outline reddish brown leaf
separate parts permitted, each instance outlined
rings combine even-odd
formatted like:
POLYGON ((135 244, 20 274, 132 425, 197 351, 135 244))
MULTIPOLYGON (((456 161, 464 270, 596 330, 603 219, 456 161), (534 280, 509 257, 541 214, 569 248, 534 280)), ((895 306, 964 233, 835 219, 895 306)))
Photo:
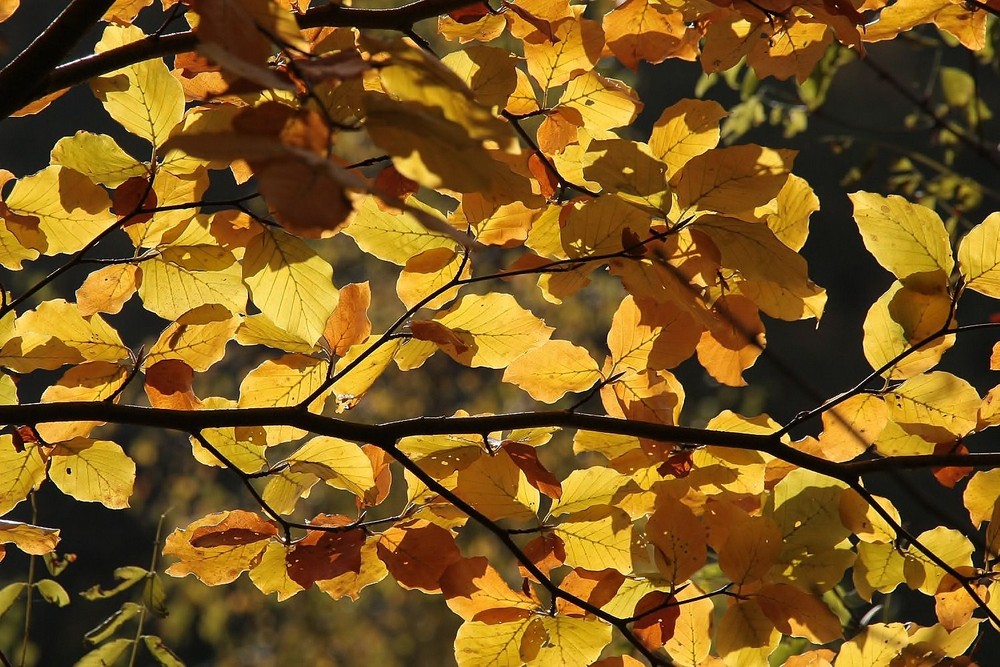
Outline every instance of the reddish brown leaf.
POLYGON ((390 492, 392 483, 392 474, 389 466, 392 461, 391 457, 383 450, 373 445, 367 444, 361 448, 371 461, 375 483, 372 497, 356 498, 356 502, 360 510, 366 506, 375 506, 383 502, 390 492))
POLYGON ((551 168, 538 154, 532 153, 528 159, 528 167, 531 174, 537 181, 541 189, 541 194, 547 199, 551 199, 558 190, 560 184, 558 178, 551 168))
POLYGON ((151 406, 157 408, 189 410, 201 408, 201 402, 194 393, 192 388, 193 376, 193 370, 189 365, 182 361, 174 359, 167 359, 156 363, 146 369, 144 387, 151 406))
MULTIPOLYGON (((365 543, 366 535, 362 528, 353 528, 337 532, 315 530, 307 532, 306 536, 293 545, 286 556, 286 564, 289 577, 303 588, 307 588, 317 581, 332 579, 348 572, 360 573, 362 561, 361 550, 365 543)), ((337 527, 350 525, 354 520, 342 515, 321 515, 315 517, 310 523, 314 525, 337 527)))
POLYGON ((528 483, 535 487, 541 492, 553 499, 559 499, 563 493, 559 480, 541 464, 538 458, 536 449, 524 443, 513 441, 504 441, 502 445, 516 466, 524 472, 528 483))
MULTIPOLYGON (((115 189, 111 211, 121 218, 134 213, 141 209, 154 209, 157 205, 157 197, 148 180, 144 177, 136 176, 125 181, 115 189)), ((148 222, 152 217, 153 213, 141 213, 129 219, 128 224, 137 224, 148 222)))
MULTIPOLYGON (((543 533, 526 544, 522 550, 547 578, 553 569, 563 564, 566 557, 565 549, 562 539, 554 533, 543 533)), ((527 580, 537 581, 522 565, 519 566, 522 576, 527 580)))
POLYGON ((449 18, 461 24, 469 24, 477 22, 485 16, 489 14, 489 6, 485 3, 475 4, 457 9, 448 13, 449 18))
POLYGON ((691 457, 693 452, 689 451, 683 451, 669 455, 666 460, 657 469, 658 474, 665 477, 670 476, 678 478, 684 478, 692 471, 692 462, 691 457))
MULTIPOLYGON (((577 568, 568 574, 559 585, 563 590, 576 596, 597 607, 602 607, 613 599, 618 592, 625 580, 625 576, 616 570, 608 569, 598 572, 590 571, 577 568)), ((583 617, 589 613, 572 603, 561 600, 557 603, 559 612, 568 616, 583 617)))
POLYGON ((676 601, 673 597, 660 591, 654 591, 645 595, 636 606, 634 615, 639 617, 632 626, 632 630, 647 647, 654 650, 660 648, 673 636, 676 623, 679 617, 680 611, 678 605, 669 603, 676 601))
MULTIPOLYGON (((375 190, 404 201, 408 196, 416 193, 419 189, 419 185, 414 181, 402 175, 394 166, 390 165, 379 172, 375 179, 375 190)), ((385 211, 383 202, 379 201, 379 207, 385 211)))
POLYGON ((278 528, 272 523, 265 520, 255 513, 239 510, 233 510, 219 523, 213 526, 202 526, 193 531, 190 541, 191 545, 197 548, 209 548, 221 546, 240 546, 268 539, 278 534, 278 528))
POLYGON ((378 544, 378 555, 398 583, 405 588, 422 590, 426 592, 435 592, 441 589, 440 579, 447 567, 461 559, 461 554, 454 537, 449 531, 437 525, 421 520, 406 525, 393 527, 383 533, 378 544))

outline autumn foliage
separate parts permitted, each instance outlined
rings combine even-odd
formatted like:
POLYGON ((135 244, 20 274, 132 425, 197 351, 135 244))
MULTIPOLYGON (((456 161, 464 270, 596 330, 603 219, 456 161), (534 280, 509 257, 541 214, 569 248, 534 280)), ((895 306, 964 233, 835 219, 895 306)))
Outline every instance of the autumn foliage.
MULTIPOLYGON (((967 230, 916 199, 859 190, 849 195, 857 231, 883 272, 884 290, 863 321, 865 368, 843 392, 804 404, 791 420, 724 410, 704 420, 686 413, 680 365, 723 386, 742 387, 767 348, 770 320, 820 322, 828 300, 800 253, 820 203, 809 183, 793 173, 794 150, 721 141, 728 111, 715 101, 682 98, 661 111, 646 136, 633 131, 644 102, 624 79, 642 63, 695 60, 706 73, 742 70, 800 84, 805 96, 830 58, 931 25, 971 54, 985 49, 998 7, 990 0, 629 1, 599 7, 559 0, 421 0, 396 8, 268 0, 77 0, 0 73, 6 115, 58 114, 66 89, 88 85, 118 134, 79 131, 48 146, 48 166, 34 173, 1 172, 0 424, 0 516, 49 486, 79 501, 126 509, 144 472, 129 453, 135 432, 149 432, 243 487, 242 502, 204 514, 169 513, 161 550, 166 574, 222 587, 246 574, 262 594, 285 600, 310 588, 355 601, 383 579, 436 597, 463 621, 453 644, 458 665, 656 665, 834 667, 970 665, 1000 630, 1000 451, 989 428, 1000 423, 1000 392, 938 368, 944 354, 969 336, 997 337, 997 322, 958 320, 971 293, 1000 299, 1000 212, 980 215, 967 230), (365 406, 371 391, 421 372, 425 393, 455 380, 460 369, 473 369, 501 387, 491 409, 414 417, 365 406), (905 507, 868 489, 870 479, 935 470, 939 487, 959 489, 961 521, 911 533, 905 507), (927 600, 937 618, 919 624, 908 612, 875 621, 866 612, 897 588, 927 600), (69 62, 68 49, 85 33, 97 35, 92 56, 69 62), (319 508, 309 495, 327 486, 344 502, 319 508)), ((111 664, 122 656, 182 665, 153 631, 170 586, 154 556, 151 567, 119 566, 113 587, 83 592, 91 600, 144 590, 87 637, 90 664, 111 664)), ((33 595, 60 605, 71 597, 54 579, 66 565, 57 517, 0 521, 0 541, 46 561, 50 574, 0 588, 0 612, 33 595)), ((13 21, 33 7, 5 0, 0 18, 13 21)), ((979 366, 1000 371, 1000 342, 979 366)))

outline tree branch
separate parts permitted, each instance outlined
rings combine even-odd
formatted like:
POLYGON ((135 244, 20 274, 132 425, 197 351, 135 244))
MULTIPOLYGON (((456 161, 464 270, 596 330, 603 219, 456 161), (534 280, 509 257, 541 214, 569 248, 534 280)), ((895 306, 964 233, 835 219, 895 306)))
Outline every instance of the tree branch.
POLYGON ((48 92, 45 82, 48 75, 93 25, 97 23, 112 5, 115 0, 73 0, 54 21, 0 72, 0 118, 5 118, 18 109, 48 92))

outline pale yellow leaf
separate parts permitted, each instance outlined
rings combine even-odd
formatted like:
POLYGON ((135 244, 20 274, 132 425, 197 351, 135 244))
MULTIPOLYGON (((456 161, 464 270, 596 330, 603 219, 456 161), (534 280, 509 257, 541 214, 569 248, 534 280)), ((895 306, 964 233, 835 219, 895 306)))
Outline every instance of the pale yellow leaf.
POLYGON ((73 253, 83 248, 115 221, 115 217, 109 210, 111 202, 105 190, 80 173, 61 166, 56 165, 47 167, 36 174, 19 179, 6 199, 6 203, 11 212, 18 215, 38 219, 38 228, 44 236, 44 244, 39 250, 44 254, 73 253))
POLYGON ((203 372, 224 357, 226 344, 233 339, 241 321, 222 306, 210 304, 195 309, 184 314, 176 321, 166 328, 149 350, 146 360, 147 367, 166 359, 180 359, 197 372, 203 372))
POLYGON ((27 498, 31 491, 38 488, 45 478, 46 461, 43 457, 40 448, 34 444, 26 443, 22 452, 15 448, 12 435, 3 433, 0 437, 0 515, 5 515, 18 504, 27 498))
POLYGON ((252 238, 247 247, 243 262, 243 278, 248 286, 254 303, 275 325, 308 342, 315 342, 322 335, 327 321, 337 304, 338 295, 332 281, 333 267, 299 238, 272 228, 265 228, 262 233, 252 238))
POLYGON ((592 509, 566 516, 554 529, 553 533, 562 540, 565 548, 567 564, 590 570, 614 569, 624 574, 632 572, 634 567, 633 558, 633 544, 636 539, 636 534, 630 518, 627 513, 617 507, 596 507, 592 509))
MULTIPOLYGON (((240 385, 240 395, 238 407, 286 407, 298 405, 321 387, 327 376, 327 363, 319 359, 297 354, 289 354, 274 360, 265 361, 245 375, 240 385)), ((277 425, 267 427, 267 444, 273 445, 300 437, 305 433, 301 430, 289 426, 277 425)), ((313 411, 321 409, 323 401, 321 397, 308 406, 313 411)))
POLYGON ((75 438, 54 446, 50 453, 49 477, 63 493, 85 502, 98 502, 111 509, 121 509, 127 507, 135 479, 135 464, 115 442, 83 438, 75 438))
MULTIPOLYGON (((389 208, 383 208, 378 199, 372 196, 362 197, 355 207, 355 213, 343 233, 353 238, 362 250, 378 258, 402 266, 412 257, 429 250, 439 248, 454 250, 456 245, 454 240, 443 234, 429 229, 418 221, 412 214, 389 208)), ((418 206, 432 215, 428 207, 418 206)))
POLYGON ((629 125, 636 117, 642 105, 633 91, 622 82, 604 77, 593 71, 588 71, 576 77, 569 82, 559 101, 559 106, 573 110, 580 118, 580 125, 589 129, 610 129, 629 125))
POLYGON ((896 195, 886 197, 868 192, 857 192, 849 195, 854 207, 854 215, 866 247, 881 265, 903 282, 912 285, 931 285, 946 284, 954 266, 949 236, 939 216, 932 210, 918 204, 913 204, 896 195))
POLYGON ((862 343, 865 356, 873 369, 879 369, 891 364, 882 374, 888 379, 904 379, 933 368, 955 341, 955 335, 946 335, 936 338, 899 361, 892 363, 898 356, 941 330, 947 324, 954 326, 950 297, 944 292, 925 293, 911 288, 897 281, 870 307, 863 324, 864 338, 862 343))
MULTIPOLYGON (((130 132, 149 141, 155 146, 159 146, 167 137, 171 129, 182 120, 184 109, 184 93, 180 82, 172 76, 163 60, 155 58, 136 63, 126 68, 93 79, 91 85, 111 116, 130 132)), ((120 27, 109 24, 95 48, 95 52, 100 53, 145 38, 144 33, 136 26, 120 27)))
POLYGON ((995 212, 985 218, 983 222, 975 227, 963 238, 958 251, 958 260, 965 283, 965 287, 996 298, 1000 298, 1000 212, 995 212))
POLYGON ((147 167, 128 154, 108 135, 91 133, 86 131, 78 131, 74 136, 61 138, 51 150, 51 164, 68 167, 83 174, 95 183, 114 188, 130 178, 138 176, 143 177, 148 175, 147 167))
POLYGON ((327 436, 319 436, 310 440, 285 460, 292 472, 311 473, 331 486, 349 491, 362 499, 375 486, 371 461, 358 444, 327 436))
POLYGON ((155 257, 141 264, 141 282, 138 289, 139 295, 147 309, 167 320, 173 321, 190 311, 206 304, 219 304, 234 314, 245 313, 247 292, 243 283, 240 265, 232 253, 215 245, 195 245, 191 246, 171 245, 162 248, 155 257))
POLYGON ((12 543, 26 553, 34 555, 41 555, 52 552, 59 541, 59 530, 15 521, 0 520, 0 544, 12 543))

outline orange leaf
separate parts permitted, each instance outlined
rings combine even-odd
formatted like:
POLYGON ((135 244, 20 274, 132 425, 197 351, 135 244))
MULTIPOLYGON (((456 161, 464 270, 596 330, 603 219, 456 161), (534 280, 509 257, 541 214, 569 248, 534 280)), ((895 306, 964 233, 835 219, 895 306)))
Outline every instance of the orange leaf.
POLYGON ((674 597, 663 592, 653 591, 645 595, 636 606, 634 615, 640 617, 632 624, 632 630, 647 647, 654 650, 660 648, 673 636, 675 627, 680 614, 679 608, 674 597))
POLYGON ((193 410, 201 407, 201 402, 192 390, 193 370, 189 365, 182 361, 174 359, 167 359, 156 363, 146 369, 144 386, 151 405, 158 408, 172 409, 193 410))

